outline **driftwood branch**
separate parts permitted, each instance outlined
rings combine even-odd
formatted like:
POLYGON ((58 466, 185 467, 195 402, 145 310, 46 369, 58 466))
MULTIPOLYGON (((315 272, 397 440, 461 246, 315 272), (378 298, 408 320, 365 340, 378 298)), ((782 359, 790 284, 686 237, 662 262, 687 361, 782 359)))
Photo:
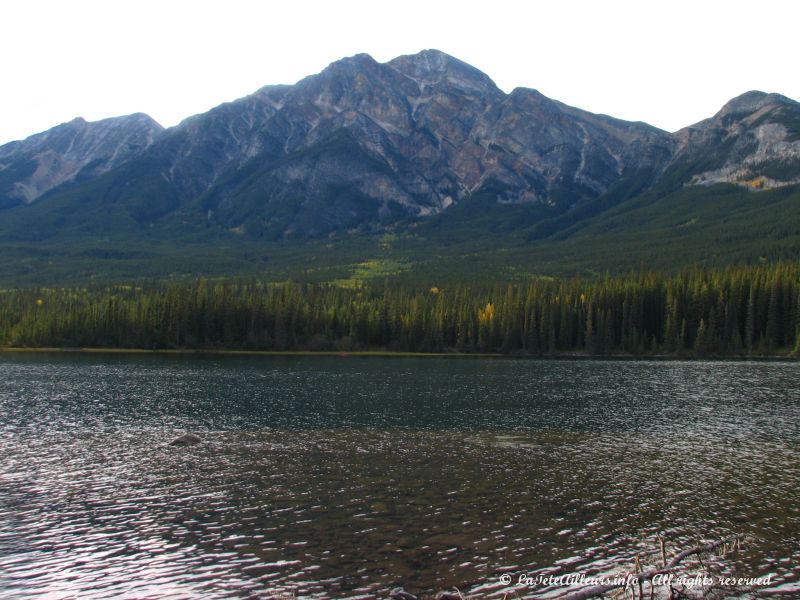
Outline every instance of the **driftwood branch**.
MULTIPOLYGON (((661 568, 650 569, 633 575, 625 582, 610 584, 598 585, 567 593, 558 598, 565 600, 585 600, 601 596, 613 590, 626 587, 631 584, 642 586, 643 582, 652 580, 656 576, 672 572, 687 557, 711 552, 730 543, 734 544, 737 549, 739 545, 739 539, 738 535, 704 545, 695 547, 678 553, 667 563, 661 568)), ((662 543, 662 554, 663 552, 663 541, 662 543)))

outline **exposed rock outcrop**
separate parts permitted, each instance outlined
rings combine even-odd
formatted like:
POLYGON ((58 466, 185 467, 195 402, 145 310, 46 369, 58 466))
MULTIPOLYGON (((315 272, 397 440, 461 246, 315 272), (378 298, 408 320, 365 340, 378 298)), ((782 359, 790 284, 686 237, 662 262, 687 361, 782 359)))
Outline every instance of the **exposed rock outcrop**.
POLYGON ((0 146, 0 207, 33 202, 49 191, 65 183, 90 179, 107 172, 120 165, 147 149, 164 128, 146 115, 140 113, 127 116, 107 119, 91 123, 79 118, 18 142, 13 142, 0 146))

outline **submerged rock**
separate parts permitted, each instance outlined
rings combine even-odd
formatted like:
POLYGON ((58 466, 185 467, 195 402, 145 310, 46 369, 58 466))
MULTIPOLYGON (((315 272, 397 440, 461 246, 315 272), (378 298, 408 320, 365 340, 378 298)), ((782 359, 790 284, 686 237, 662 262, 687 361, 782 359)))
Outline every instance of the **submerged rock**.
POLYGON ((198 444, 202 442, 202 438, 194 433, 187 433, 183 435, 170 442, 169 446, 192 446, 198 444))

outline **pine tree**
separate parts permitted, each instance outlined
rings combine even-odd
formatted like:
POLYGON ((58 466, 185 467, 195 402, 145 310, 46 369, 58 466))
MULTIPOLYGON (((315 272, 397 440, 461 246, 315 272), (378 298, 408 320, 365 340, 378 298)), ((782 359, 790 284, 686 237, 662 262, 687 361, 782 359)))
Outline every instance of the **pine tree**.
POLYGON ((694 345, 694 352, 695 356, 702 357, 708 355, 709 345, 709 334, 704 319, 701 319, 697 329, 694 345))

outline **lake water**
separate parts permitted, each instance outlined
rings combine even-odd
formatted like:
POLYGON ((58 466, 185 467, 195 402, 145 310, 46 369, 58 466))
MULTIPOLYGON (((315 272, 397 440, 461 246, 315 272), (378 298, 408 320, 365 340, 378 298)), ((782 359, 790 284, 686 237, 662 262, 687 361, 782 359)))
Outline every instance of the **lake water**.
POLYGON ((666 537, 668 554, 735 533, 751 536, 742 550, 725 558, 706 558, 704 565, 720 573, 771 577, 764 594, 800 598, 800 365, 795 363, 508 360, 488 359, 224 356, 0 353, 0 596, 65 598, 384 597, 395 586, 423 595, 454 587, 482 598, 562 594, 556 587, 516 585, 519 575, 615 573, 630 569, 635 555, 654 565, 658 532, 666 537), (195 447, 173 448, 167 443, 185 431, 197 431, 205 440, 195 447))

